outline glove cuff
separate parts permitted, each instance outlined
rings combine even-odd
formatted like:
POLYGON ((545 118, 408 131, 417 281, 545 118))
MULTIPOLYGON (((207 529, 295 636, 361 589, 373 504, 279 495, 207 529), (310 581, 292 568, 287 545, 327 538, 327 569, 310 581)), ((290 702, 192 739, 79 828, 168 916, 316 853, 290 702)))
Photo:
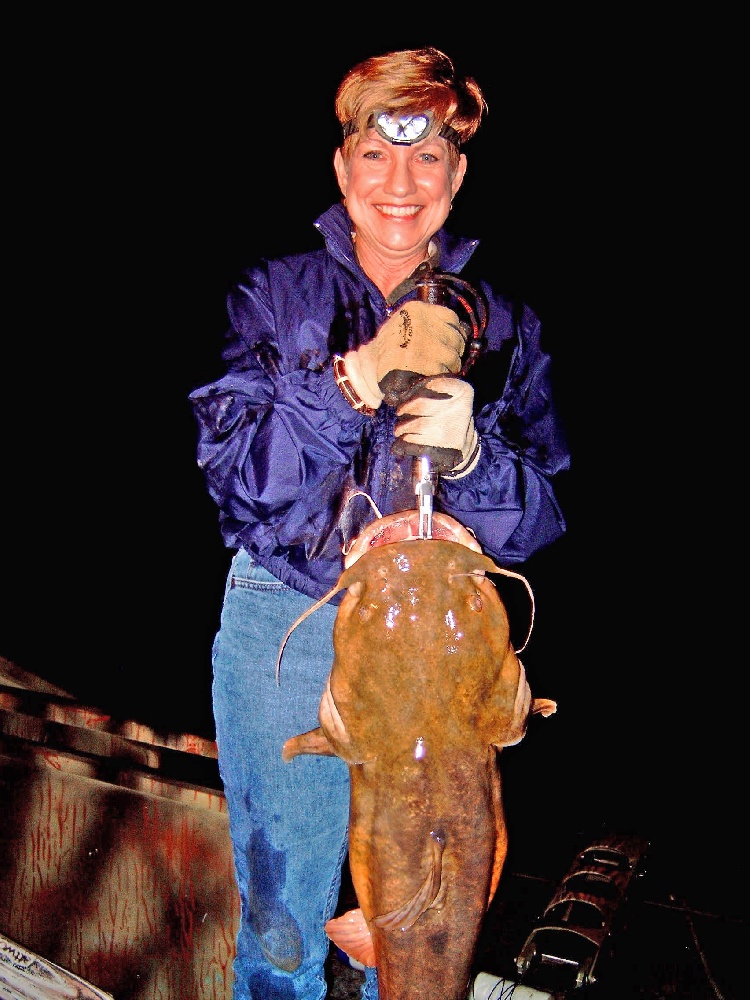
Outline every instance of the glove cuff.
POLYGON ((472 472, 478 463, 481 452, 481 440, 478 435, 475 428, 473 428, 473 435, 470 446, 467 450, 468 454, 465 460, 448 473, 443 474, 444 479, 454 480, 462 478, 472 472))
POLYGON ((357 378, 357 374, 361 375, 354 352, 350 352, 344 357, 334 354, 333 361, 333 372, 336 383, 343 396, 354 410, 367 416, 373 416, 382 401, 382 394, 378 400, 373 393, 367 392, 366 385, 359 392, 352 380, 352 375, 356 372, 357 383, 363 382, 363 378, 357 378))

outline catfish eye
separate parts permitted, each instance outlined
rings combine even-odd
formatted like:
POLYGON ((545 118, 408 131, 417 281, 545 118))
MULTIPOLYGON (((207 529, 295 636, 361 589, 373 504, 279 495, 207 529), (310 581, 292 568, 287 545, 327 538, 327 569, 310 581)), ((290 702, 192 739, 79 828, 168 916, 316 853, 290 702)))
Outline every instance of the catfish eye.
POLYGON ((483 600, 481 594, 476 590, 468 599, 468 605, 471 611, 480 612, 483 610, 483 600))

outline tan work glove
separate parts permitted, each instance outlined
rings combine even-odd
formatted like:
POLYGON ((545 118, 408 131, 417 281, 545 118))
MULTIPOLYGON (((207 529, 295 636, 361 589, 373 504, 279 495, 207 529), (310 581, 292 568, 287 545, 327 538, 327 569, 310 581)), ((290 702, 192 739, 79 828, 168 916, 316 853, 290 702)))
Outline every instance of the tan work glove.
POLYGON ((409 400, 397 408, 396 438, 392 448, 394 454, 401 456, 410 455, 416 457, 426 455, 430 458, 432 470, 443 475, 450 473, 449 478, 461 478, 473 470, 479 458, 480 444, 473 417, 474 388, 462 379, 446 376, 439 376, 423 380, 409 400))
POLYGON ((380 328, 372 341, 344 355, 345 368, 353 389, 368 406, 377 409, 384 398, 392 405, 396 405, 400 397, 410 388, 416 376, 435 375, 460 372, 465 345, 465 337, 456 312, 444 306, 420 301, 410 301, 399 307, 380 328))

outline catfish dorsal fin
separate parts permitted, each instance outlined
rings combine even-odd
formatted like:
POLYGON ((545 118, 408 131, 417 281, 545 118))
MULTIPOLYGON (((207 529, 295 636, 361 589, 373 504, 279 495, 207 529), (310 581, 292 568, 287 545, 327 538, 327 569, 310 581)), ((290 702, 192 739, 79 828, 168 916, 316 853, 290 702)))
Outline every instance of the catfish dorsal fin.
POLYGON ((337 584, 320 599, 312 605, 295 620, 290 627, 282 640, 277 658, 275 674, 277 686, 280 686, 280 664, 284 648, 293 631, 308 617, 325 604, 334 596, 345 588, 337 584))

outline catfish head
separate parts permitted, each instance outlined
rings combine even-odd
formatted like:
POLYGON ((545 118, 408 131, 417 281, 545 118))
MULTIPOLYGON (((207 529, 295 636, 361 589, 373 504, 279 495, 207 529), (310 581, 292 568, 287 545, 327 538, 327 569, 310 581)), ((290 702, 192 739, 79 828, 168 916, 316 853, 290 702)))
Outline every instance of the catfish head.
POLYGON ((345 558, 345 568, 333 593, 345 590, 334 624, 334 661, 319 708, 320 728, 288 740, 282 752, 286 761, 301 753, 333 753, 348 763, 351 781, 349 837, 349 863, 359 909, 327 922, 326 931, 335 943, 364 964, 377 966, 381 1000, 465 1000, 481 924, 495 892, 508 849, 497 750, 522 740, 530 712, 553 713, 555 702, 532 700, 523 667, 511 643, 507 611, 488 573, 499 573, 522 580, 534 600, 525 578, 494 565, 467 530, 446 515, 433 514, 433 538, 419 539, 417 511, 383 517, 362 534, 345 558))

